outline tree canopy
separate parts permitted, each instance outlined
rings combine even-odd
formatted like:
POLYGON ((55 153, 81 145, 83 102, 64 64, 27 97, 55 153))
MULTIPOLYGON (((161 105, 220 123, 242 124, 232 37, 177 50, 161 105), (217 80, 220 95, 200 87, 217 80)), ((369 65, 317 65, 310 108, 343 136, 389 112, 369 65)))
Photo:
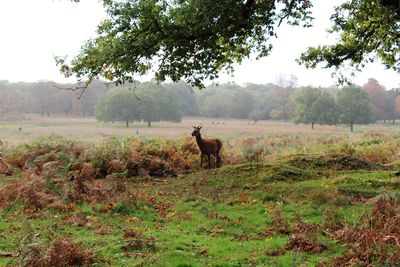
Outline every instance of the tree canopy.
MULTIPOLYGON (((79 80, 91 80, 101 77, 118 84, 133 81, 136 75, 141 75, 152 70, 157 80, 163 81, 169 78, 173 81, 183 80, 194 86, 203 87, 203 81, 217 78, 220 71, 232 71, 232 64, 241 61, 252 53, 260 57, 268 56, 272 48, 270 40, 276 36, 276 28, 283 22, 292 25, 310 26, 312 19, 310 11, 312 0, 223 0, 219 1, 207 0, 102 0, 108 17, 98 25, 97 36, 84 44, 79 54, 70 62, 65 58, 57 56, 56 61, 63 73, 67 76, 75 75, 79 80)), ((388 68, 400 71, 398 62, 400 57, 399 40, 400 15, 399 2, 392 0, 347 0, 336 8, 331 18, 333 25, 329 32, 339 34, 340 38, 336 44, 311 47, 301 55, 299 62, 308 67, 315 67, 322 62, 326 68, 334 67, 338 70, 343 66, 351 66, 359 71, 366 63, 378 59, 388 68)), ((340 82, 345 77, 339 74, 340 82)), ((70 0, 76 2, 80 0, 70 0)))
POLYGON ((222 0, 218 1, 210 0, 126 0, 120 1, 102 0, 108 17, 99 24, 96 37, 86 42, 82 47, 80 52, 69 64, 65 58, 57 57, 56 61, 63 73, 67 76, 74 75, 79 79, 91 80, 95 78, 102 77, 117 84, 134 81, 134 75, 142 75, 150 70, 154 71, 157 80, 162 81, 169 78, 173 81, 184 80, 194 86, 202 87, 205 79, 216 79, 221 70, 231 71, 233 62, 240 62, 254 52, 259 57, 267 56, 272 48, 270 39, 276 35, 276 28, 283 22, 294 25, 310 26, 311 19, 310 14, 311 2, 307 0, 240 0, 222 0))
POLYGON ((376 79, 370 78, 367 83, 363 85, 363 90, 366 91, 370 98, 374 106, 374 113, 375 119, 382 120, 380 119, 385 119, 385 111, 387 104, 388 104, 386 100, 387 96, 387 92, 385 88, 381 85, 379 83, 376 79))
POLYGON ((311 124, 312 129, 314 128, 314 124, 318 123, 321 124, 332 124, 336 123, 336 116, 337 114, 335 105, 335 101, 332 95, 327 92, 323 92, 316 88, 305 88, 298 91, 293 95, 294 106, 293 119, 295 123, 302 123, 311 124))
POLYGON ((340 113, 339 117, 341 122, 349 125, 352 132, 353 130, 353 124, 365 124, 373 122, 373 112, 372 110, 373 106, 368 94, 359 87, 353 86, 345 87, 337 93, 337 106, 340 113))
MULTIPOLYGON (((54 90, 54 83, 44 81, 31 83, 0 81, 0 118, 5 119, 23 118, 26 114, 39 114, 43 116, 64 115, 72 115, 87 116, 96 115, 101 121, 124 121, 129 123, 133 121, 145 121, 150 124, 157 121, 177 121, 183 116, 203 116, 215 118, 217 124, 223 120, 230 118, 250 119, 256 122, 260 120, 290 120, 303 123, 313 123, 308 118, 315 118, 314 123, 323 124, 334 124, 338 122, 344 106, 339 107, 332 97, 340 90, 336 87, 322 88, 303 87, 287 88, 272 84, 249 84, 242 86, 231 84, 211 85, 205 90, 197 90, 184 83, 170 83, 159 85, 152 83, 138 83, 135 89, 122 86, 107 88, 102 81, 93 81, 82 98, 77 99, 75 95, 80 95, 80 91, 54 90), (310 91, 311 96, 316 95, 319 97, 310 97, 303 95, 305 91, 310 91)), ((393 124, 400 119, 400 88, 389 90, 383 90, 378 81, 372 78, 362 87, 362 92, 367 95, 368 102, 372 102, 373 120, 382 120, 393 124)), ((56 86, 62 88, 76 86, 72 84, 60 84, 56 86)), ((356 123, 370 122, 365 120, 356 123)))
MULTIPOLYGON (((398 64, 400 57, 400 40, 399 36, 400 24, 399 1, 387 0, 349 0, 335 8, 335 12, 331 17, 333 24, 329 32, 339 34, 340 38, 336 44, 330 45, 321 45, 317 47, 311 47, 306 52, 301 55, 300 60, 305 66, 314 68, 321 63, 324 67, 329 68, 334 67, 338 71, 342 67, 348 67, 358 70, 364 67, 367 63, 379 59, 386 67, 400 72, 400 65, 398 64)), ((339 74, 339 82, 347 81, 347 77, 345 75, 339 74)))
POLYGON ((180 100, 175 91, 152 83, 142 83, 136 88, 135 92, 126 88, 121 88, 115 89, 102 96, 96 106, 95 114, 97 119, 100 121, 110 122, 119 121, 125 122, 127 128, 129 127, 129 123, 135 121, 142 121, 147 122, 150 128, 152 122, 165 121, 170 121, 179 122, 182 118, 182 113, 180 104, 180 100))

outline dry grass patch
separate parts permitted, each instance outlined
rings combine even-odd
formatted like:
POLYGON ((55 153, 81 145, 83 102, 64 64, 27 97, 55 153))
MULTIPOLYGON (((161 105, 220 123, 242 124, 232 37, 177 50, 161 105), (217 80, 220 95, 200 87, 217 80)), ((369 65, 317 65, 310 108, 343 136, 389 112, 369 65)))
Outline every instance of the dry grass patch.
POLYGON ((20 248, 21 266, 32 267, 54 267, 77 266, 86 266, 100 261, 88 248, 76 243, 67 237, 59 237, 46 249, 44 245, 40 243, 29 242, 27 243, 22 243, 20 248))
POLYGON ((371 216, 365 216, 361 218, 358 227, 350 227, 346 226, 332 231, 331 236, 334 238, 343 242, 348 246, 349 250, 334 261, 335 265, 342 266, 351 266, 355 265, 362 266, 369 266, 375 264, 394 266, 400 262, 400 219, 399 204, 392 200, 380 199, 374 205, 373 211, 371 216))

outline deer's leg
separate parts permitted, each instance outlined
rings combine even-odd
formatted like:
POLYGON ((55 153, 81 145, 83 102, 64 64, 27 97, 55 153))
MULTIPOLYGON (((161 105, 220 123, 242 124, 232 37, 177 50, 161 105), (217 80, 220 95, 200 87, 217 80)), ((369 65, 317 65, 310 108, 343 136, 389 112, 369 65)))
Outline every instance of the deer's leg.
POLYGON ((219 155, 219 150, 216 154, 216 167, 220 167, 221 159, 219 155))
POLYGON ((203 161, 203 155, 201 152, 200 156, 201 160, 200 165, 200 167, 202 167, 203 161))
POLYGON ((211 154, 208 154, 208 167, 211 168, 211 154))

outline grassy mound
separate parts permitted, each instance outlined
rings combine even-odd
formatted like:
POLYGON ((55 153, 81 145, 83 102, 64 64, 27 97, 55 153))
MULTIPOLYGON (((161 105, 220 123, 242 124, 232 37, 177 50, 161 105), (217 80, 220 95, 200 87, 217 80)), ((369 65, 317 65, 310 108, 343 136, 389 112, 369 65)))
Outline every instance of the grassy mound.
MULTIPOLYGON (((131 192, 124 190, 121 194, 121 185, 114 179, 151 176, 169 176, 187 172, 195 172, 194 158, 197 158, 190 144, 186 143, 180 147, 166 143, 156 144, 152 143, 146 144, 133 139, 119 140, 111 140, 99 146, 91 146, 62 139, 50 139, 45 142, 39 141, 30 145, 24 145, 3 153, 1 161, 5 175, 18 174, 18 179, 0 189, 0 207, 7 207, 21 202, 27 209, 34 210, 49 208, 54 208, 60 211, 70 210, 71 205, 78 203, 91 203, 113 201, 123 198, 131 192), (109 181, 97 181, 102 178, 107 178, 109 181)), ((384 170, 388 167, 351 156, 334 154, 324 155, 292 155, 272 163, 249 163, 223 166, 222 168, 209 170, 205 172, 207 176, 212 175, 215 184, 223 187, 227 179, 233 187, 251 183, 264 183, 283 181, 289 182, 316 179, 324 176, 327 170, 345 171, 350 170, 384 170)), ((366 189, 365 193, 358 195, 372 197, 377 194, 375 190, 366 189)), ((349 189, 341 186, 340 190, 351 195, 354 190, 352 185, 349 189)))
POLYGON ((288 158, 290 159, 284 159, 284 162, 287 162, 287 164, 303 169, 328 169, 341 171, 346 170, 383 170, 389 168, 385 166, 377 163, 372 162, 356 157, 348 155, 340 154, 326 154, 322 155, 293 155, 288 158))
POLYGON ((397 173, 384 166, 351 156, 333 154, 274 156, 268 161, 225 166, 197 172, 198 157, 192 145, 163 142, 143 143, 131 139, 110 141, 98 146, 60 140, 41 142, 1 151, 0 180, 0 265, 51 266, 91 265, 108 266, 225 266, 229 264, 237 266, 292 266, 371 265, 395 265, 399 260, 398 243, 400 239, 399 218, 399 179, 397 173))
POLYGON ((252 179, 263 180, 267 182, 280 181, 286 181, 290 180, 297 181, 309 179, 313 178, 313 173, 310 171, 285 164, 280 163, 276 164, 251 163, 237 165, 225 166, 217 170, 215 174, 222 177, 226 177, 230 179, 236 178, 241 179, 251 178, 252 179))
POLYGON ((390 169, 389 167, 352 156, 339 154, 309 155, 291 155, 276 161, 273 163, 250 163, 224 166, 213 173, 218 176, 233 178, 239 178, 243 179, 250 178, 258 180, 263 180, 267 182, 278 181, 298 181, 311 179, 315 179, 319 177, 324 176, 324 172, 331 170, 340 171, 361 170, 365 171, 380 170, 386 170, 390 169))
POLYGON ((37 210, 47 208, 53 208, 60 211, 69 210, 71 206, 80 203, 88 203, 105 202, 123 197, 130 192, 119 193, 121 185, 117 185, 116 179, 138 177, 168 177, 194 170, 194 152, 191 143, 178 144, 166 141, 161 143, 143 143, 135 139, 111 139, 100 145, 93 145, 70 141, 60 138, 50 138, 48 139, 40 139, 35 143, 23 145, 3 151, 0 158, 0 172, 3 176, 15 174, 16 178, 6 186, 0 188, 0 208, 12 206, 17 203, 22 203, 28 210, 37 210))

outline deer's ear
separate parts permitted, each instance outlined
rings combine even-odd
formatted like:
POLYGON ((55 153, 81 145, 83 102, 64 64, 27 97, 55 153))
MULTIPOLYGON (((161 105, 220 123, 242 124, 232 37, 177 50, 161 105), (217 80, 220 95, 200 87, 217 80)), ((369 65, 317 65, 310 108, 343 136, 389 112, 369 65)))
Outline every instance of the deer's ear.
POLYGON ((197 127, 195 126, 191 126, 195 129, 197 129, 197 127))
POLYGON ((203 126, 199 126, 198 129, 198 130, 202 129, 203 126))

